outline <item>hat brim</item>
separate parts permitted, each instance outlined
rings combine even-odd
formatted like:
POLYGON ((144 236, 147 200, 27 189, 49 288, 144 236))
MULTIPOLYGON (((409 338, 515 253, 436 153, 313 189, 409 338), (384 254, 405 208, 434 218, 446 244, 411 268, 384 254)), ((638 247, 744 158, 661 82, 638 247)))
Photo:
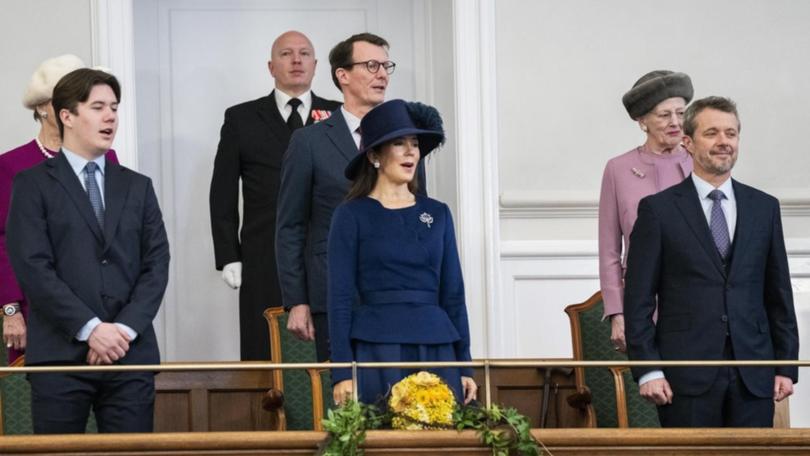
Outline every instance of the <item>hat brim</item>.
POLYGON ((440 145, 444 138, 444 134, 437 131, 412 128, 405 128, 390 132, 378 138, 373 142, 367 145, 361 143, 361 149, 357 155, 349 162, 344 171, 345 177, 350 180, 355 180, 369 151, 378 146, 394 139, 406 136, 415 135, 419 138, 420 160, 426 156, 440 145))

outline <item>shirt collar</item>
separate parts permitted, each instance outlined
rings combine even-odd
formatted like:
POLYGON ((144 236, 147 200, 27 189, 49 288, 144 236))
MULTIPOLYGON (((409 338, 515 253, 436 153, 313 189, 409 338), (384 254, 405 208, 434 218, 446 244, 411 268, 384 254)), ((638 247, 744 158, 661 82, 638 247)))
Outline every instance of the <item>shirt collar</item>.
POLYGON ((361 119, 357 117, 348 111, 341 105, 341 110, 350 132, 355 132, 359 128, 361 123, 361 119))
MULTIPOLYGON (((63 146, 62 150, 71 167, 76 175, 80 175, 89 161, 91 161, 71 151, 63 146)), ((101 155, 101 156, 91 160, 96 163, 101 174, 104 175, 106 162, 105 155, 101 155)))
MULTIPOLYGON (((715 190, 714 186, 701 178, 694 173, 692 173, 692 179, 698 194, 701 199, 706 199, 711 191, 715 190)), ((732 180, 730 177, 716 189, 722 191, 728 200, 734 200, 734 194, 732 180)))
MULTIPOLYGON (((277 88, 273 90, 275 101, 280 112, 286 112, 289 100, 294 98, 288 94, 277 88)), ((302 101, 302 106, 307 107, 311 106, 312 94, 311 90, 307 90, 307 91, 296 97, 297 98, 302 101)))

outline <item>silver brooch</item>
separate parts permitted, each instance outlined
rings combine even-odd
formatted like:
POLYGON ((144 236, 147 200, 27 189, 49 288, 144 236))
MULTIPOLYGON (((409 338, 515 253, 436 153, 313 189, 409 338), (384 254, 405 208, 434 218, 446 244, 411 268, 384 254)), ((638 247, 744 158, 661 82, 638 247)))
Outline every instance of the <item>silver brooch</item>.
POLYGON ((431 215, 425 212, 420 215, 419 220, 424 223, 430 228, 432 223, 433 223, 433 219, 431 215))
POLYGON ((644 178, 645 176, 645 174, 637 168, 633 167, 631 170, 634 175, 640 178, 644 178))

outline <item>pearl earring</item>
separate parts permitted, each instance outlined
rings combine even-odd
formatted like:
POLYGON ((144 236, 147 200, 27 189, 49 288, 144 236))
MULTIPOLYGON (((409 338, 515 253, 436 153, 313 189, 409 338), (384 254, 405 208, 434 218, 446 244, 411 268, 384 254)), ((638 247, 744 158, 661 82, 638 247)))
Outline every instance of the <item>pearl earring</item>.
POLYGON ((374 160, 373 165, 375 169, 379 169, 380 167, 380 163, 379 161, 375 161, 374 160))
POLYGON ((644 125, 641 125, 641 130, 646 133, 647 131, 648 133, 648 128, 644 125))

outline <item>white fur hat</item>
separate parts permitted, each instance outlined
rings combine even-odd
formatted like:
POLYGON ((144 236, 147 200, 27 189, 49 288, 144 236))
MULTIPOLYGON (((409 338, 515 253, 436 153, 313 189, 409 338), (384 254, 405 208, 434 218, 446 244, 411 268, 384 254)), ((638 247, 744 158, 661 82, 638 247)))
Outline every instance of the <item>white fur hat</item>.
POLYGON ((77 56, 70 54, 60 56, 48 59, 41 63, 33 74, 27 87, 23 99, 23 104, 26 108, 34 110, 38 105, 46 102, 51 99, 53 90, 58 81, 65 75, 74 70, 85 67, 84 62, 77 56))

